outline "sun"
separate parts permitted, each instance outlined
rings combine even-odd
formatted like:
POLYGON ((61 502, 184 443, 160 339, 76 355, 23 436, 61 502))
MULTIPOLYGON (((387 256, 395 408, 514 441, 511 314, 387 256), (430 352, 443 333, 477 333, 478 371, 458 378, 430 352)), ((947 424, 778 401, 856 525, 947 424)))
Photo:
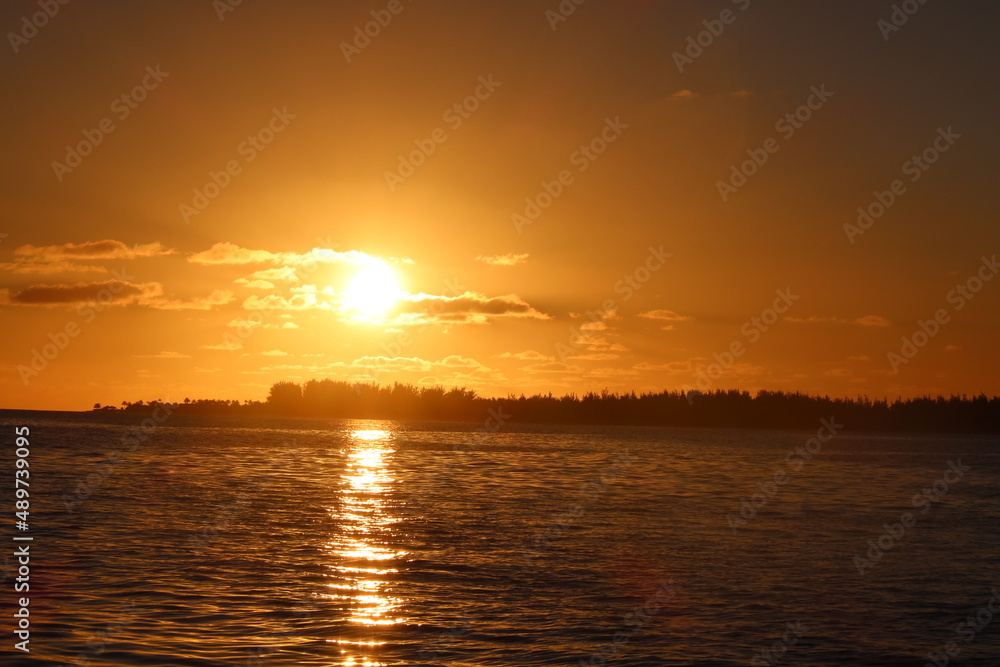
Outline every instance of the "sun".
POLYGON ((404 293, 393 269, 381 260, 376 260, 359 268, 349 281, 343 294, 342 305, 361 320, 372 320, 383 316, 397 303, 404 293))

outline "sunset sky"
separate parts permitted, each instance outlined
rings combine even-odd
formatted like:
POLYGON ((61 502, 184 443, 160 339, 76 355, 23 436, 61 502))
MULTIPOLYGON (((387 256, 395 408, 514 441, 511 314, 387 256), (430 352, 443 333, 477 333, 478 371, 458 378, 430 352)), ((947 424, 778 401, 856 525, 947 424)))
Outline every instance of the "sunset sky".
POLYGON ((996 2, 910 2, 893 17, 893 2, 620 1, 612 2, 283 2, 68 3, 48 18, 35 2, 3 2, 4 211, 0 229, 0 408, 75 409, 136 399, 263 399, 273 381, 323 378, 470 387, 482 394, 727 388, 796 390, 841 396, 1000 393, 998 187, 996 2))

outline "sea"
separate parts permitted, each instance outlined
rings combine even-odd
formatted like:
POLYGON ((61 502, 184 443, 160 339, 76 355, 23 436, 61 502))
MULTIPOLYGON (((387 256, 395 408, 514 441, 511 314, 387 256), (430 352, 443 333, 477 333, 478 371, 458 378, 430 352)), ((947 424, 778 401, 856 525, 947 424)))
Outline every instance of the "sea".
POLYGON ((712 667, 790 665, 897 666, 1000 666, 1000 440, 995 436, 861 433, 830 417, 808 431, 492 425, 364 420, 234 420, 169 417, 133 424, 55 413, 3 414, 2 493, 8 510, 0 559, 4 615, 0 663, 7 665, 202 666, 592 665, 712 667), (27 596, 28 635, 16 636, 21 619, 13 616, 27 596), (18 499, 29 500, 23 528, 15 514, 18 499), (31 553, 26 573, 17 553, 31 553))

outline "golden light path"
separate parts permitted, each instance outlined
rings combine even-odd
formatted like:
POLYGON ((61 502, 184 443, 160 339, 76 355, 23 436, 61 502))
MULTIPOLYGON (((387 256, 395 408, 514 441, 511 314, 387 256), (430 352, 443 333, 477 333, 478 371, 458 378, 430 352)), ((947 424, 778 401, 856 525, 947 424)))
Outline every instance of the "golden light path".
POLYGON ((326 597, 348 607, 348 623, 359 626, 369 632, 351 633, 351 637, 330 640, 338 645, 342 661, 338 664, 360 667, 374 667, 383 664, 366 655, 386 643, 380 640, 380 628, 405 621, 397 613, 402 600, 391 595, 391 576, 398 571, 386 562, 407 554, 383 547, 392 537, 393 525, 400 520, 389 513, 385 498, 395 480, 385 461, 392 451, 392 431, 370 428, 359 428, 348 432, 347 461, 341 480, 341 507, 328 510, 337 524, 337 532, 327 546, 334 558, 331 568, 335 581, 329 584, 326 597))

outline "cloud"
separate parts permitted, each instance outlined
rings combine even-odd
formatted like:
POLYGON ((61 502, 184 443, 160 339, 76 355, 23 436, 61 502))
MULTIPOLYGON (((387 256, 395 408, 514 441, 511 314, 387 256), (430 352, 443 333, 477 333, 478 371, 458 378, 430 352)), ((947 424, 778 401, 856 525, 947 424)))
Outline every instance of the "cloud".
POLYGON ((98 302, 105 305, 124 305, 145 302, 161 296, 163 292, 162 284, 156 283, 135 284, 117 279, 102 282, 29 286, 9 296, 9 303, 19 305, 56 306, 71 306, 98 302))
POLYGON ((299 279, 295 269, 291 267, 284 266, 257 271, 245 278, 236 279, 234 283, 243 285, 249 288, 262 289, 275 289, 275 284, 271 281, 284 281, 293 282, 299 279))
POLYGON ((148 244, 129 246, 122 242, 114 240, 104 240, 76 244, 72 243, 44 246, 23 245, 14 251, 14 261, 9 263, 0 263, 0 269, 22 274, 50 274, 84 272, 108 273, 103 266, 80 264, 75 262, 90 260, 132 259, 173 254, 174 250, 166 248, 157 242, 148 244))
MULTIPOLYGON (((690 101, 703 98, 702 94, 694 92, 688 89, 682 89, 668 96, 668 100, 685 101, 690 101)), ((708 97, 725 97, 739 99, 745 99, 751 97, 753 93, 745 89, 741 89, 735 91, 719 93, 708 97)))
POLYGON ((165 359, 181 359, 190 358, 190 355, 169 351, 165 351, 151 355, 132 355, 133 358, 142 358, 165 359))
POLYGON ((264 356, 288 356, 288 353, 281 350, 276 349, 274 350, 265 351, 261 353, 264 356))
POLYGON ((572 347, 577 348, 582 347, 585 351, 592 352, 624 352, 629 349, 620 343, 612 343, 606 339, 603 335, 589 334, 585 334, 576 338, 572 343, 572 347))
POLYGON ((807 318, 802 318, 789 316, 784 318, 785 321, 792 323, 816 324, 819 323, 830 323, 846 325, 853 325, 871 327, 887 327, 891 325, 890 321, 885 318, 874 315, 868 315, 866 316, 850 319, 828 316, 811 316, 807 318))
POLYGON ((891 325, 890 321, 882 317, 874 315, 867 315, 851 321, 851 323, 862 326, 883 327, 887 327, 891 325))
POLYGON ((273 294, 260 297, 253 295, 246 298, 242 305, 244 309, 254 311, 258 310, 267 312, 277 310, 308 310, 312 309, 327 310, 334 310, 333 300, 327 295, 311 293, 292 294, 289 298, 273 294))
POLYGON ((243 348, 243 341, 232 336, 228 337, 221 343, 213 345, 206 345, 202 346, 204 349, 229 351, 238 350, 243 348))
MULTIPOLYGON (((302 267, 307 269, 318 264, 332 264, 345 263, 359 266, 384 261, 366 253, 354 250, 341 252, 326 248, 314 248, 305 253, 281 252, 248 249, 229 242, 218 242, 207 250, 193 254, 188 257, 188 262, 203 265, 234 265, 269 264, 287 267, 302 267)), ((391 258, 392 262, 411 263, 413 261, 405 258, 391 258)), ((276 273, 272 278, 279 278, 276 273)))
POLYGON ((646 371, 665 372, 671 375, 691 375, 695 370, 692 360, 673 362, 661 364, 655 364, 648 362, 642 362, 634 365, 632 368, 640 371, 646 371))
POLYGON ((183 300, 165 298, 162 284, 154 282, 148 283, 133 283, 123 280, 113 279, 100 282, 27 286, 12 295, 8 289, 0 293, 0 303, 11 305, 38 306, 77 306, 96 303, 106 306, 138 305, 151 308, 169 310, 208 310, 217 305, 223 305, 233 300, 233 294, 227 290, 216 290, 206 297, 183 300))
POLYGON ((263 280, 253 280, 251 281, 243 279, 239 279, 234 282, 243 285, 251 289, 271 290, 276 288, 274 284, 263 280))
POLYGON ((165 248, 158 242, 141 245, 137 244, 130 247, 122 242, 114 240, 86 242, 78 244, 70 243, 58 245, 40 246, 25 245, 15 249, 15 258, 34 261, 44 261, 51 262, 71 260, 130 259, 174 254, 175 250, 165 248))
POLYGON ((478 256, 477 261, 496 266, 514 266, 520 264, 526 263, 529 257, 529 253, 518 254, 512 253, 508 253, 503 255, 487 256, 478 256))
POLYGON ((554 361, 556 357, 543 354, 534 350, 528 350, 517 353, 506 352, 496 356, 500 358, 513 358, 521 360, 550 361, 554 361))
POLYGON ((251 329, 262 325, 263 320, 250 320, 232 319, 226 326, 230 327, 251 329))
POLYGON ((50 262, 16 261, 9 263, 0 263, 0 269, 19 274, 35 274, 44 275, 66 273, 108 273, 107 269, 101 266, 76 264, 71 262, 50 262))
POLYGON ((679 315, 674 311, 661 309, 659 310, 654 310, 639 314, 639 317, 649 319, 676 322, 692 320, 692 317, 679 315))
POLYGON ((280 255, 272 252, 261 250, 250 250, 228 242, 215 243, 209 250, 196 253, 188 257, 188 262, 206 265, 234 265, 257 263, 277 263, 280 259, 280 255))
POLYGON ((550 363, 542 363, 530 365, 519 369, 529 373, 576 373, 582 370, 580 367, 557 362, 550 363))
POLYGON ((674 100, 691 100, 695 99, 700 98, 700 94, 695 93, 688 89, 684 89, 674 93, 669 96, 669 99, 674 100))
POLYGON ((616 377, 635 376, 640 374, 636 370, 613 367, 604 367, 587 371, 584 377, 593 378, 616 377))
POLYGON ((605 361, 619 359, 621 355, 612 353, 589 353, 587 354, 576 355, 567 357, 569 359, 576 360, 605 361))
POLYGON ((436 365, 447 367, 476 368, 483 366, 479 362, 473 359, 459 356, 460 355, 451 355, 438 362, 432 362, 436 365))
POLYGON ((228 290, 214 290, 208 297, 198 297, 188 300, 181 300, 163 299, 143 304, 153 308, 165 310, 211 310, 214 306, 224 305, 232 302, 235 298, 232 292, 228 290))
POLYGON ((741 362, 731 366, 731 367, 725 371, 739 377, 754 376, 759 376, 767 373, 767 369, 762 366, 741 362))
POLYGON ((397 305, 397 310, 402 313, 429 316, 446 321, 483 322, 489 316, 500 317, 504 316, 511 317, 543 319, 551 319, 550 316, 535 309, 516 295, 510 295, 491 297, 472 292, 466 292, 460 296, 450 297, 424 294, 408 295, 397 305))
MULTIPOLYGON (((365 368, 386 371, 418 371, 425 372, 431 370, 432 363, 418 357, 396 357, 392 358, 381 356, 374 357, 370 356, 365 356, 351 362, 350 367, 357 368, 365 368)), ((333 366, 343 365, 338 362, 330 365, 333 366)))

